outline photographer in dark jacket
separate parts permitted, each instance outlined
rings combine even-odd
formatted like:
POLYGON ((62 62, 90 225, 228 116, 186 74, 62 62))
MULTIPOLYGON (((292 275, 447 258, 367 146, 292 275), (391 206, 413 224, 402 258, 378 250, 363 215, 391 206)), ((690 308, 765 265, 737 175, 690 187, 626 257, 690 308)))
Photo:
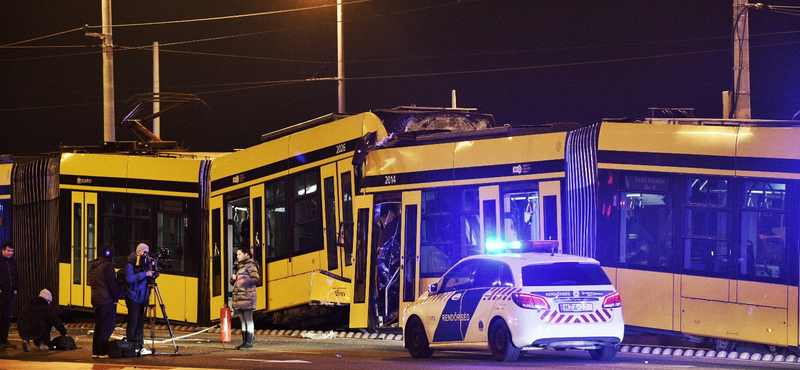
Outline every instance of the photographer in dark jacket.
POLYGON ((145 315, 149 298, 150 291, 148 287, 148 279, 153 278, 153 271, 149 269, 148 262, 149 245, 140 242, 135 251, 128 256, 126 265, 123 268, 126 281, 125 300, 128 311, 128 320, 126 334, 128 341, 136 343, 136 351, 138 356, 151 355, 151 351, 143 347, 144 341, 144 327, 145 315))
POLYGON ((52 301, 52 295, 49 290, 43 289, 37 297, 31 298, 29 302, 23 310, 18 323, 18 331, 20 336, 23 341, 22 345, 24 352, 30 352, 30 346, 29 341, 33 340, 35 345, 42 351, 48 351, 50 346, 50 334, 53 327, 62 335, 67 335, 67 331, 62 322, 56 314, 54 309, 50 304, 52 301))
POLYGON ((8 334, 10 326, 10 320, 13 313, 15 301, 19 288, 19 281, 16 260, 13 258, 15 249, 14 245, 10 242, 5 242, 2 246, 2 253, 0 256, 0 349, 5 348, 16 348, 16 346, 8 342, 8 334))
POLYGON ((109 339, 114 330, 116 323, 116 310, 118 301, 122 296, 112 261, 114 254, 114 247, 104 243, 98 250, 97 258, 91 261, 89 266, 88 282, 91 287, 91 302, 95 315, 95 323, 92 348, 92 358, 108 358, 109 339))

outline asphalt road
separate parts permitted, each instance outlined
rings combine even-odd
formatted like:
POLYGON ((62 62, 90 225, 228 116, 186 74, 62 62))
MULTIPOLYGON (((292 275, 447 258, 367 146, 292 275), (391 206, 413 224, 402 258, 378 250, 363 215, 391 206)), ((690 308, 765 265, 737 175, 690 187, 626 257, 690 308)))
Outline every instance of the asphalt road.
MULTIPOLYGON (((91 328, 68 328, 80 349, 69 351, 40 351, 34 348, 31 352, 24 353, 13 329, 10 338, 17 348, 0 350, 0 368, 8 370, 49 369, 65 370, 82 369, 115 370, 138 369, 336 369, 447 369, 462 370, 466 368, 527 368, 532 367, 566 369, 584 369, 588 366, 594 369, 673 369, 677 368, 730 369, 800 369, 795 357, 744 359, 738 353, 729 358, 729 354, 699 355, 695 352, 687 355, 684 348, 636 346, 626 346, 612 362, 599 362, 592 360, 586 351, 531 351, 514 363, 496 363, 487 351, 470 353, 447 351, 437 351, 432 358, 423 360, 413 359, 403 347, 401 337, 392 334, 384 335, 338 332, 264 331, 258 332, 254 350, 234 350, 240 342, 240 335, 234 333, 232 343, 222 343, 218 332, 211 331, 201 332, 199 328, 179 327, 175 329, 175 347, 167 330, 160 326, 155 333, 155 343, 151 340, 149 328, 144 330, 147 340, 146 347, 155 349, 155 355, 123 359, 91 359, 91 328)), ((116 335, 124 335, 124 329, 118 328, 116 335)))

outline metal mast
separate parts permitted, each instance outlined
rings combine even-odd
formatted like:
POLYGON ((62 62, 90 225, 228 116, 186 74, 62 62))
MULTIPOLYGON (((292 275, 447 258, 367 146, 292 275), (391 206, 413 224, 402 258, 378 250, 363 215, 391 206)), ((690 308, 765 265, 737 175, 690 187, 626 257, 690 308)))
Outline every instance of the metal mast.
POLYGON ((734 88, 732 96, 732 100, 733 110, 731 118, 738 119, 751 119, 751 98, 749 62, 749 12, 746 0, 734 0, 733 30, 734 30, 733 40, 734 60, 734 88))
POLYGON ((342 0, 337 0, 337 61, 338 73, 337 77, 338 83, 338 113, 345 113, 345 103, 344 70, 344 61, 343 38, 342 8, 342 0))

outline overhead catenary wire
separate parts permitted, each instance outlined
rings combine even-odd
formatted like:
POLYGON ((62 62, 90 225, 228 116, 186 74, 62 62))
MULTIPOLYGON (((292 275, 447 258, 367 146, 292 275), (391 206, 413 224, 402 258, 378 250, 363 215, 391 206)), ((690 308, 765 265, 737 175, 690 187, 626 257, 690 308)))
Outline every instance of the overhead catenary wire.
MULTIPOLYGON (((727 48, 680 53, 620 58, 541 65, 532 65, 456 71, 443 71, 439 72, 349 77, 343 80, 365 80, 425 77, 468 74, 540 69, 620 62, 712 53, 731 50, 727 48)), ((412 57, 386 58, 377 59, 349 60, 348 63, 360 63, 439 58, 453 58, 535 52, 566 51, 593 48, 623 47, 629 45, 648 45, 681 42, 706 41, 727 38, 727 35, 718 37, 700 38, 684 40, 667 40, 639 43, 626 43, 614 45, 586 46, 563 48, 535 49, 493 52, 455 54, 412 57)), ((178 88, 192 88, 212 86, 225 86, 230 88, 203 91, 198 94, 209 94, 270 87, 309 82, 338 80, 334 77, 313 77, 311 78, 283 79, 267 81, 243 82, 236 82, 224 84, 180 86, 178 88)), ((191 54, 196 55, 301 63, 311 63, 329 66, 331 62, 285 58, 275 58, 217 53, 208 53, 168 49, 163 46, 171 44, 160 44, 162 52, 191 54)), ((486 0, 472 0, 443 4, 374 15, 358 19, 380 17, 400 13, 411 12, 460 3, 486 0)), ((192 21, 204 21, 270 14, 275 12, 263 12, 232 16, 205 18, 195 20, 175 21, 181 23, 192 21)), ((251 33, 223 36, 221 38, 239 37, 309 27, 317 25, 308 25, 251 33)), ((77 28, 50 35, 8 44, 9 47, 32 41, 85 29, 77 28)), ((130 46, 117 46, 117 51, 152 50, 152 45, 134 47, 130 46)), ((181 41, 171 45, 214 40, 220 38, 204 38, 202 39, 181 41)), ((76 56, 103 52, 98 50, 89 52, 63 54, 59 56, 76 56)), ((796 33, 800 31, 792 31, 749 35, 751 36, 796 33)), ((755 46, 751 48, 790 44, 798 42, 785 42, 755 46)), ((25 60, 47 58, 42 56, 13 59, 14 60, 25 60)), ((314 7, 301 8, 279 11, 279 12, 307 10, 314 7)), ((119 26, 152 25, 156 23, 140 23, 119 26)), ((346 5, 373 0, 345 2, 346 5)), ((12 109, 16 110, 37 109, 28 107, 12 109)))
MULTIPOLYGON (((430 77, 481 73, 504 72, 553 68, 573 67, 575 66, 647 60, 722 52, 730 52, 732 48, 722 48, 718 49, 689 52, 622 58, 616 58, 591 61, 561 63, 541 65, 470 70, 404 74, 351 77, 346 77, 345 81, 388 79, 430 77)), ((197 95, 204 95, 281 86, 291 84, 313 82, 336 81, 337 77, 321 77, 317 78, 305 78, 244 82, 217 84, 173 86, 172 89, 188 89, 201 87, 230 86, 230 88, 193 92, 197 95)), ((32 107, 0 109, 0 112, 40 109, 95 105, 102 103, 89 103, 32 107)), ((760 45, 752 48, 762 48, 777 45, 796 44, 800 41, 795 41, 765 45, 760 45)))

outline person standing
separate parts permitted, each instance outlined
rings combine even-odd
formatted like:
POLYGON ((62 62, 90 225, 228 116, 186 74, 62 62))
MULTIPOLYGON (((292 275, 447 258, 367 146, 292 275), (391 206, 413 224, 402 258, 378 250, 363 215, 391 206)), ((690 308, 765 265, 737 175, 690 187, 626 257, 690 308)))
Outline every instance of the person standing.
POLYGON ((67 331, 62 322, 56 314, 54 309, 50 304, 52 301, 52 295, 50 291, 46 289, 41 289, 39 296, 31 298, 21 314, 18 324, 18 331, 21 339, 23 340, 22 345, 24 352, 30 352, 30 340, 34 340, 34 345, 38 346, 40 351, 48 351, 50 346, 50 334, 53 327, 63 336, 67 336, 67 331))
POLYGON ((237 311, 241 324, 242 340, 242 344, 236 347, 237 350, 253 348, 254 334, 253 311, 256 305, 256 287, 260 280, 257 262, 252 259, 249 247, 245 246, 240 246, 237 250, 237 261, 234 265, 234 271, 229 282, 233 285, 232 308, 237 311))
POLYGON ((95 315, 95 323, 92 348, 92 358, 108 358, 109 339, 114 330, 116 323, 116 314, 117 304, 121 294, 112 262, 114 254, 114 247, 104 243, 98 250, 97 258, 91 261, 89 266, 88 282, 91 287, 91 302, 95 315))
POLYGON ((126 283, 125 296, 125 300, 128 311, 128 321, 126 331, 127 340, 136 344, 136 348, 137 356, 151 355, 152 351, 143 347, 144 343, 144 324, 150 292, 148 285, 149 280, 153 275, 153 271, 148 268, 147 263, 147 256, 149 252, 149 245, 140 242, 135 251, 128 256, 126 265, 123 267, 126 283))
POLYGON ((14 245, 9 240, 2 245, 2 253, 0 256, 0 348, 16 348, 16 345, 11 344, 8 340, 8 334, 10 326, 10 322, 19 288, 19 281, 16 260, 13 258, 15 249, 14 245))

